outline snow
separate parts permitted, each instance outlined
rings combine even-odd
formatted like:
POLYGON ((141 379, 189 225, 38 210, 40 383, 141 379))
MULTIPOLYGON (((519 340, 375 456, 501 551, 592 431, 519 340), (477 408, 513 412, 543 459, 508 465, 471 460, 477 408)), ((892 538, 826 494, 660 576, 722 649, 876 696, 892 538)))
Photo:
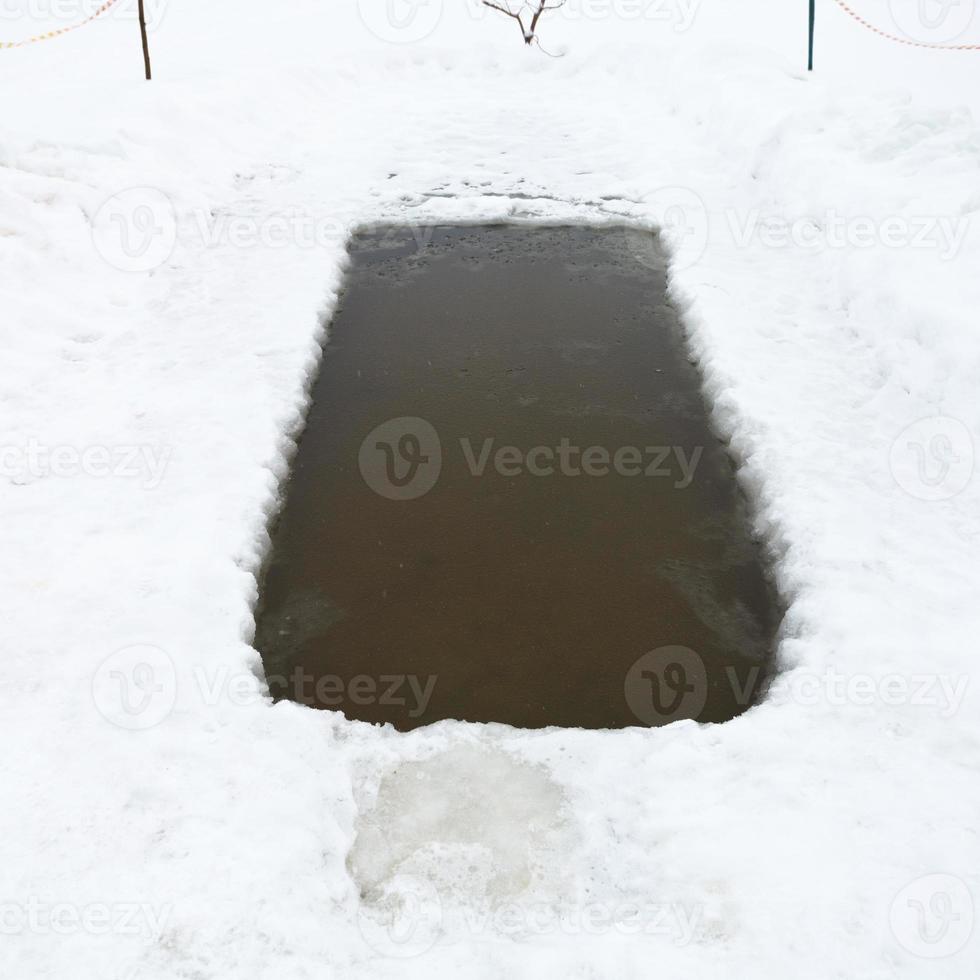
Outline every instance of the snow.
MULTIPOLYGON (((829 3, 820 5, 816 76, 805 76, 805 4, 660 4, 671 16, 636 19, 614 4, 542 18, 541 40, 560 60, 524 48, 507 18, 450 1, 421 9, 432 31, 416 42, 389 44, 369 2, 166 5, 150 39, 157 80, 146 86, 130 1, 118 13, 55 41, 0 53, 4 106, 0 137, 0 400, 4 686, 0 923, 3 976, 96 978, 554 976, 972 978, 978 974, 980 938, 970 932, 980 888, 980 714, 971 672, 980 625, 980 491, 973 464, 980 417, 978 167, 976 54, 912 50, 874 37, 829 3), (778 653, 780 669, 764 703, 727 725, 593 732, 442 723, 405 735, 267 699, 252 635, 257 572, 343 270, 348 229, 386 219, 421 223, 494 220, 626 222, 642 259, 646 229, 662 223, 673 252, 671 296, 683 308, 719 432, 729 439, 788 609, 778 653), (159 229, 142 256, 114 247, 111 216, 143 207, 159 229), (144 711, 120 699, 120 678, 143 682, 144 711)), ((27 18, 3 17, 4 41, 34 33, 27 18)), ((38 24, 73 10, 25 4, 38 24)), ((887 3, 853 0, 869 17, 885 18, 887 3)))

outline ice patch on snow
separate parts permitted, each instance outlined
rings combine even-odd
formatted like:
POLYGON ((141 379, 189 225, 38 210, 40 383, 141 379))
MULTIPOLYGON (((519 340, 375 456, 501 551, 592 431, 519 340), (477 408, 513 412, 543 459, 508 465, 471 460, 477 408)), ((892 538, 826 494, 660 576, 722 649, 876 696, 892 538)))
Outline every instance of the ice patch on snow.
MULTIPOLYGON (((398 877, 407 875, 432 885, 442 902, 476 908, 495 905, 534 893, 537 897, 558 891, 557 870, 565 865, 557 856, 568 851, 573 837, 564 817, 565 794, 543 766, 528 763, 503 750, 462 743, 421 761, 406 761, 382 777, 373 802, 366 799, 356 822, 356 835, 347 865, 367 905, 382 902, 398 877)), ((361 795, 371 795, 363 786, 361 795)))

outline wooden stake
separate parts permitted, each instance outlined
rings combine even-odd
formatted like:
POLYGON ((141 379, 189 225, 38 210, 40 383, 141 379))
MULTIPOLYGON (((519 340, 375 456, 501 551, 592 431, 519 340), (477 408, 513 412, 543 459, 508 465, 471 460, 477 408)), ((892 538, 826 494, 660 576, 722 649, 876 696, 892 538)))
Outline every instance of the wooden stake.
POLYGON ((146 80, 151 80, 151 67, 146 26, 144 7, 144 0, 139 0, 139 19, 141 34, 146 80))

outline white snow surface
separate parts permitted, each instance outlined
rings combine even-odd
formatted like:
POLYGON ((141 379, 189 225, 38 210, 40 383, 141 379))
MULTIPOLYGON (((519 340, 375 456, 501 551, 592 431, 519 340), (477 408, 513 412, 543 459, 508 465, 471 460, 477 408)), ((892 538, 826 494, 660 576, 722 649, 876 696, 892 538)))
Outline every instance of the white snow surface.
MULTIPOLYGON (((980 936, 966 930, 980 893, 980 712, 972 671, 980 628, 980 490, 971 459, 980 424, 980 136, 975 117, 980 54, 922 51, 881 41, 823 2, 816 75, 804 73, 805 4, 703 0, 688 31, 660 19, 548 15, 540 37, 558 59, 525 48, 506 18, 446 0, 428 37, 398 46, 370 33, 379 10, 347 0, 169 2, 151 35, 156 80, 145 85, 134 21, 117 12, 61 39, 0 53, 0 407, 3 646, 0 878, 0 975, 11 980, 210 980, 417 977, 977 978, 980 936), (384 221, 588 221, 667 229, 673 299, 683 310, 719 433, 729 442, 788 609, 778 649, 779 673, 764 702, 729 724, 602 732, 442 723, 405 735, 267 698, 252 640, 256 579, 344 266, 348 229, 384 221), (180 229, 173 252, 151 272, 117 270, 92 243, 103 202, 130 188, 153 188, 172 202, 180 229), (18 469, 19 453, 34 445, 142 451, 161 472, 112 476, 18 469), (853 222, 948 222, 957 238, 865 247, 824 241, 830 214, 853 222), (111 711, 107 693, 132 644, 156 666, 156 725, 111 711), (286 214, 314 221, 324 234, 260 246, 200 232, 200 222, 286 214), (930 942, 909 926, 907 896, 928 902, 938 874, 954 907, 951 938, 930 942), (802 222, 823 244, 767 243, 743 230, 753 217, 802 222), (902 463, 908 444, 952 449, 939 476, 902 463), (691 234, 671 222, 678 194, 705 219, 691 234), (841 698, 828 675, 870 685, 841 698)), ((33 4, 35 19, 0 19, 5 41, 27 36, 47 13, 33 4)), ((881 19, 888 4, 852 1, 881 19)))

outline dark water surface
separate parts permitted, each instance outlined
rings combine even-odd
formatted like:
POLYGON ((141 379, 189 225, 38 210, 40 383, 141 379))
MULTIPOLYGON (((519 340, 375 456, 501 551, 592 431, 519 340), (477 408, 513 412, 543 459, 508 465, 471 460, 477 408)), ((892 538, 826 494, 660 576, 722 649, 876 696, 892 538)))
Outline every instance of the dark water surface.
POLYGON ((663 724, 678 718, 725 721, 751 705, 766 678, 778 615, 726 453, 709 428, 697 370, 690 364, 677 314, 667 303, 663 260, 652 237, 641 244, 621 229, 497 227, 383 230, 360 236, 351 245, 352 267, 333 323, 263 582, 256 637, 273 695, 406 729, 448 718, 515 725, 602 728, 663 724))

